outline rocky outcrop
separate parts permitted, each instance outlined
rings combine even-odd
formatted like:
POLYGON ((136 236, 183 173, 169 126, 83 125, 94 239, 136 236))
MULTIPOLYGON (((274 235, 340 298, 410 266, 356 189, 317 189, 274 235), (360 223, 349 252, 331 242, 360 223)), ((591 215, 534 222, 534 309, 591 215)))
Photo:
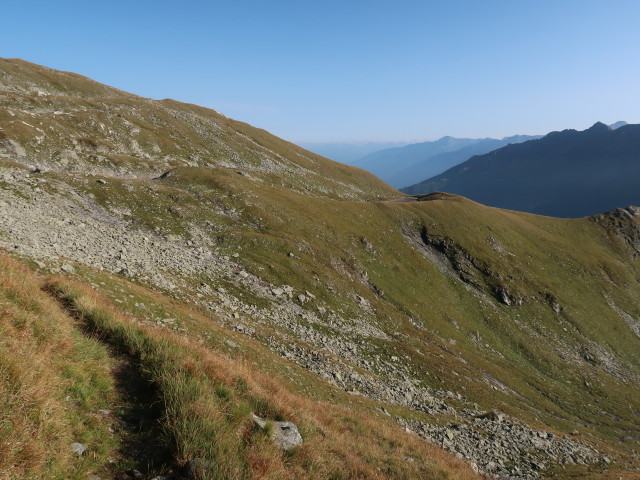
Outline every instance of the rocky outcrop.
POLYGON ((603 214, 590 217, 592 221, 602 226, 628 250, 632 258, 636 259, 640 257, 640 207, 634 206, 630 206, 626 208, 618 208, 603 214))
MULTIPOLYGON (((428 229, 423 226, 417 231, 408 225, 403 228, 404 237, 419 251, 445 276, 452 277, 477 290, 477 292, 490 295, 505 305, 521 305, 527 300, 513 290, 499 274, 493 271, 486 262, 471 255, 465 248, 449 238, 429 233, 428 229)), ((495 240, 491 243, 496 246, 495 240)))

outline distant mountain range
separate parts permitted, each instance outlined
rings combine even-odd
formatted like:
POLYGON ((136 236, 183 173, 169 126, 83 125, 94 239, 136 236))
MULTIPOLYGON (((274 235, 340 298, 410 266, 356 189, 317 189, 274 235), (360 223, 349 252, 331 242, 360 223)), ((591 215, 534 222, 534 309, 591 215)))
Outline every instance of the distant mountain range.
POLYGON ((474 155, 487 152, 511 143, 517 143, 540 137, 518 135, 501 139, 484 138, 480 139, 464 138, 458 138, 447 136, 434 141, 410 144, 402 147, 390 148, 370 153, 352 164, 368 171, 395 188, 407 187, 420 178, 428 178, 438 174, 468 159, 474 155))
POLYGON ((298 144, 308 150, 317 154, 341 163, 350 165, 371 153, 386 149, 399 148, 408 144, 408 142, 337 142, 331 143, 311 142, 298 144))
POLYGON ((568 130, 553 132, 540 139, 506 146, 483 155, 477 155, 445 172, 401 190, 409 194, 423 194, 440 191, 462 195, 480 203, 503 208, 559 217, 580 217, 600 213, 614 208, 640 204, 640 125, 618 122, 610 126, 599 122, 584 131, 568 130))
POLYGON ((475 155, 486 153, 509 144, 514 144, 542 137, 540 136, 517 135, 500 139, 487 138, 479 139, 474 143, 453 151, 445 152, 427 158, 398 171, 390 173, 388 183, 397 188, 409 185, 418 178, 424 178, 425 174, 429 177, 434 176, 447 170, 450 168, 463 162, 475 155))

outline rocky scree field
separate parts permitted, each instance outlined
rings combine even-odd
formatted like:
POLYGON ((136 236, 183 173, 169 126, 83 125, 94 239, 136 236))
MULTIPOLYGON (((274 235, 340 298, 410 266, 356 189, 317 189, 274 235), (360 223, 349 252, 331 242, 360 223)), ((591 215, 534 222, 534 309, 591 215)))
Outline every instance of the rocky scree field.
POLYGON ((436 193, 411 202, 366 172, 331 162, 261 131, 198 106, 139 98, 80 77, 15 60, 1 60, 0 67, 0 244, 4 249, 8 284, 3 299, 3 348, 29 356, 38 351, 42 326, 66 325, 58 341, 96 350, 88 359, 61 358, 56 373, 7 360, 3 386, 16 395, 16 407, 3 407, 4 425, 13 423, 31 377, 50 384, 25 425, 32 429, 48 429, 47 407, 55 404, 67 436, 34 437, 19 429, 1 437, 16 447, 0 459, 0 478, 113 477, 127 475, 220 478, 469 478, 475 473, 502 478, 638 478, 640 330, 640 210, 632 207, 589 218, 566 220, 490 208, 456 196, 436 193), (294 421, 303 437, 302 448, 282 452, 251 420, 251 412, 268 419, 294 421), (86 401, 69 392, 68 362, 100 384, 86 401), (145 419, 148 427, 115 429, 109 425, 127 416, 112 406, 122 403, 145 419), (140 405, 117 372, 138 372, 149 386, 140 405), (161 461, 141 447, 150 435, 168 452, 161 461), (35 447, 40 448, 39 462, 17 461, 35 447), (75 442, 87 448, 82 456, 70 450, 75 442), (30 304, 25 289, 43 297, 30 304), (355 447, 379 428, 371 442, 355 447), (332 440, 331 432, 354 434, 332 440), (112 437, 94 434, 112 428, 112 437), (77 421, 90 431, 74 430, 77 421), (211 423, 193 426, 190 419, 211 423))

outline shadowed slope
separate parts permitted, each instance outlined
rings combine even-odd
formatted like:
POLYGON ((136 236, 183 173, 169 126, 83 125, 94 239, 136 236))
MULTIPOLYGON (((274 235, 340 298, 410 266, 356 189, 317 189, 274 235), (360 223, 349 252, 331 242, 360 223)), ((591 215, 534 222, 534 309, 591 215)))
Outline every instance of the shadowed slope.
POLYGON ((640 178, 640 125, 625 125, 614 130, 600 122, 585 131, 566 130, 561 132, 553 132, 541 139, 504 147, 484 155, 475 156, 441 174, 402 190, 408 193, 429 193, 435 191, 444 191, 465 196, 487 205, 559 217, 579 217, 601 213, 619 207, 640 204, 640 190, 637 186, 640 178))

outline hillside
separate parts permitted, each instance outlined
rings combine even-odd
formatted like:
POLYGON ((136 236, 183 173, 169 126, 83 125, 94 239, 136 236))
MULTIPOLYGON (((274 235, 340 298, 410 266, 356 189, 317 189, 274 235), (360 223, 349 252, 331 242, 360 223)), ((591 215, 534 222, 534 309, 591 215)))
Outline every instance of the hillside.
POLYGON ((637 186, 640 178, 640 125, 624 125, 614 129, 601 123, 597 123, 585 131, 566 130, 551 133, 541 139, 504 147, 484 155, 477 156, 441 174, 415 185, 402 189, 404 193, 419 194, 441 191, 462 195, 487 205, 558 217, 580 217, 604 212, 615 208, 640 204, 640 191, 637 186))
POLYGON ((639 478, 640 376, 640 210, 632 208, 584 219, 566 220, 496 209, 453 195, 437 194, 407 200, 363 170, 338 165, 257 130, 198 107, 135 97, 76 76, 17 61, 0 62, 3 150, 0 160, 0 312, 0 396, 11 400, 0 405, 0 478, 134 478, 138 469, 142 478, 365 478, 477 478, 476 471, 513 478, 639 478), (270 441, 277 421, 293 421, 304 443, 285 452, 270 441), (251 418, 252 413, 270 421, 263 430, 251 418), (87 448, 82 456, 70 450, 74 442, 87 448), (80 140, 90 134, 94 147, 80 140))
POLYGON ((48 69, 19 60, 0 59, 0 126, 0 157, 28 158, 32 165, 41 169, 99 175, 153 177, 177 167, 220 167, 246 170, 267 181, 283 182, 286 175, 288 186, 313 195, 345 198, 380 199, 394 197, 396 193, 374 177, 351 167, 327 160, 246 124, 228 118, 212 110, 168 100, 147 99, 113 89, 75 74, 48 69))

